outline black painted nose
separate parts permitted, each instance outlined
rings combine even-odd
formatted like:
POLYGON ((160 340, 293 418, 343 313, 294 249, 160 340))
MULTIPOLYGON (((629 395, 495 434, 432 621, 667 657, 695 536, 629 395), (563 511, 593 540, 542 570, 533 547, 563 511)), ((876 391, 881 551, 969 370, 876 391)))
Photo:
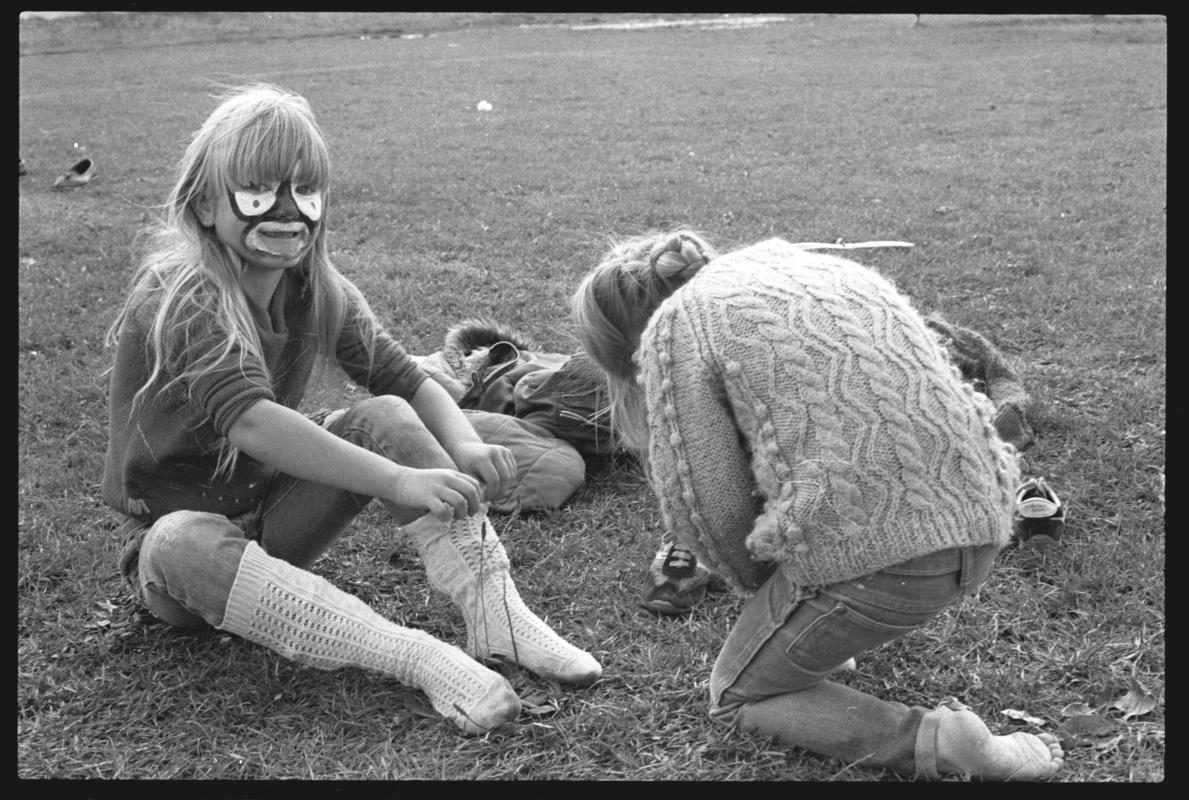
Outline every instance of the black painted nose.
POLYGON ((277 201, 265 216, 265 219, 284 221, 300 219, 300 212, 293 198, 290 182, 286 181, 277 188, 277 201))

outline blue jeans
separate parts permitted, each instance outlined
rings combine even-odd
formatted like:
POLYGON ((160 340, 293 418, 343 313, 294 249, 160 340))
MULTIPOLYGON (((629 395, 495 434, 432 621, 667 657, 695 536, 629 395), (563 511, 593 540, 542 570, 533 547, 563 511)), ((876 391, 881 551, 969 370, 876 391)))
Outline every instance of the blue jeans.
POLYGON ((930 709, 876 698, 825 677, 848 659, 918 628, 980 585, 990 572, 998 546, 953 548, 925 555, 887 568, 875 574, 809 591, 797 590, 780 569, 745 604, 713 668, 710 684, 712 717, 737 728, 821 755, 911 774, 918 770, 918 755, 926 761, 932 753, 917 750, 934 746, 921 727, 921 719, 930 709))
MULTIPOLYGON (((260 506, 237 519, 206 512, 178 511, 164 515, 150 526, 129 523, 130 540, 120 566, 141 603, 157 617, 180 628, 197 629, 220 625, 247 541, 255 540, 268 554, 306 568, 333 543, 372 498, 279 473, 274 476, 260 506)), ((334 434, 403 465, 421 468, 454 468, 453 462, 406 401, 392 396, 379 396, 358 403, 326 426, 334 434)), ((423 514, 423 510, 397 507, 385 502, 397 525, 407 524, 423 514)))

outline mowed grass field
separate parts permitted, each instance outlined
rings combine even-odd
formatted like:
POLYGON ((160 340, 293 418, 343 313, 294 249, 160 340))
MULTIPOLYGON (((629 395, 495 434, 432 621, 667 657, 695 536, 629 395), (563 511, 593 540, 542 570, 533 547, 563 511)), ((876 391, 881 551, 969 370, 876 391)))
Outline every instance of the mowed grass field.
MULTIPOLYGON (((27 779, 163 779, 904 780, 891 774, 818 758, 722 728, 707 717, 709 671, 742 601, 718 591, 686 618, 655 618, 636 609, 643 569, 660 536, 660 515, 637 467, 623 460, 591 470, 581 491, 556 513, 495 519, 528 604, 605 665, 605 676, 589 690, 567 690, 504 667, 526 704, 519 721, 482 738, 467 738, 429 712, 422 695, 364 671, 317 672, 223 633, 181 634, 137 612, 117 570, 116 520, 98 498, 106 436, 105 331, 114 318, 133 264, 133 237, 166 195, 186 139, 212 109, 215 85, 267 79, 305 94, 318 112, 337 161, 327 206, 333 256, 414 355, 437 351, 450 324, 487 315, 562 353, 576 348, 565 301, 611 238, 681 223, 703 231, 724 250, 776 235, 794 241, 908 240, 915 248, 853 251, 930 311, 984 334, 1006 353, 1032 395, 1036 444, 1023 455, 1025 473, 1046 476, 1069 506, 1066 538, 1046 553, 1009 549, 978 596, 903 639, 863 656, 846 682, 886 698, 931 705, 953 696, 978 711, 996 731, 1055 731, 1067 749, 1062 781, 1158 782, 1165 777, 1164 469, 1166 360, 1167 36, 1163 19, 1114 17, 981 17, 795 16, 756 26, 592 27, 623 19, 606 15, 109 14, 20 23, 19 192, 18 583, 17 776, 27 779), (87 187, 57 194, 48 187, 82 153, 95 159, 98 175, 87 187)), ((461 643, 463 623, 446 598, 431 593, 413 550, 396 540, 381 510, 369 510, 313 569, 397 621, 461 643)), ((359 398, 337 374, 309 395, 310 409, 359 398)))

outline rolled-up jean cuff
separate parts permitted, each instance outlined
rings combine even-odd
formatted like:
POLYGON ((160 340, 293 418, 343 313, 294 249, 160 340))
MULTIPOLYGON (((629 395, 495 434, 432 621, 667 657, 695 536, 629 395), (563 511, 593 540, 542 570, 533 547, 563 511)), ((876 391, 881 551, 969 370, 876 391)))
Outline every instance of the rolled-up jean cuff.
POLYGON ((940 775, 937 764, 938 726, 940 716, 944 711, 940 709, 926 713, 922 716, 918 728, 915 747, 916 776, 932 780, 940 780, 940 775))
POLYGON ((130 517, 125 519, 119 530, 119 535, 123 542, 121 554, 119 561, 119 569, 122 576, 135 595, 139 596, 139 582, 137 578, 140 547, 151 526, 145 522, 130 517))

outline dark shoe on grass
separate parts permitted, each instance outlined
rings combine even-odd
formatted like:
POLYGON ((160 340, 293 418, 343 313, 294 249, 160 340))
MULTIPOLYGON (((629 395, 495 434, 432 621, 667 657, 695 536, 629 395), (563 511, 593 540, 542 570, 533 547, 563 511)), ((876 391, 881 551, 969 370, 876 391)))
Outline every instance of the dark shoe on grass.
POLYGON ((698 562, 693 553, 675 544, 662 547, 655 555, 647 570, 640 605, 649 611, 667 615, 680 615, 688 613, 705 598, 709 577, 709 570, 698 562))
POLYGON ((1013 536, 1019 544, 1026 542, 1035 547, 1043 547, 1058 541, 1063 533, 1066 513, 1065 507, 1053 489, 1047 485, 1043 477, 1028 480, 1019 487, 1016 494, 1016 502, 1013 520, 1013 536))

